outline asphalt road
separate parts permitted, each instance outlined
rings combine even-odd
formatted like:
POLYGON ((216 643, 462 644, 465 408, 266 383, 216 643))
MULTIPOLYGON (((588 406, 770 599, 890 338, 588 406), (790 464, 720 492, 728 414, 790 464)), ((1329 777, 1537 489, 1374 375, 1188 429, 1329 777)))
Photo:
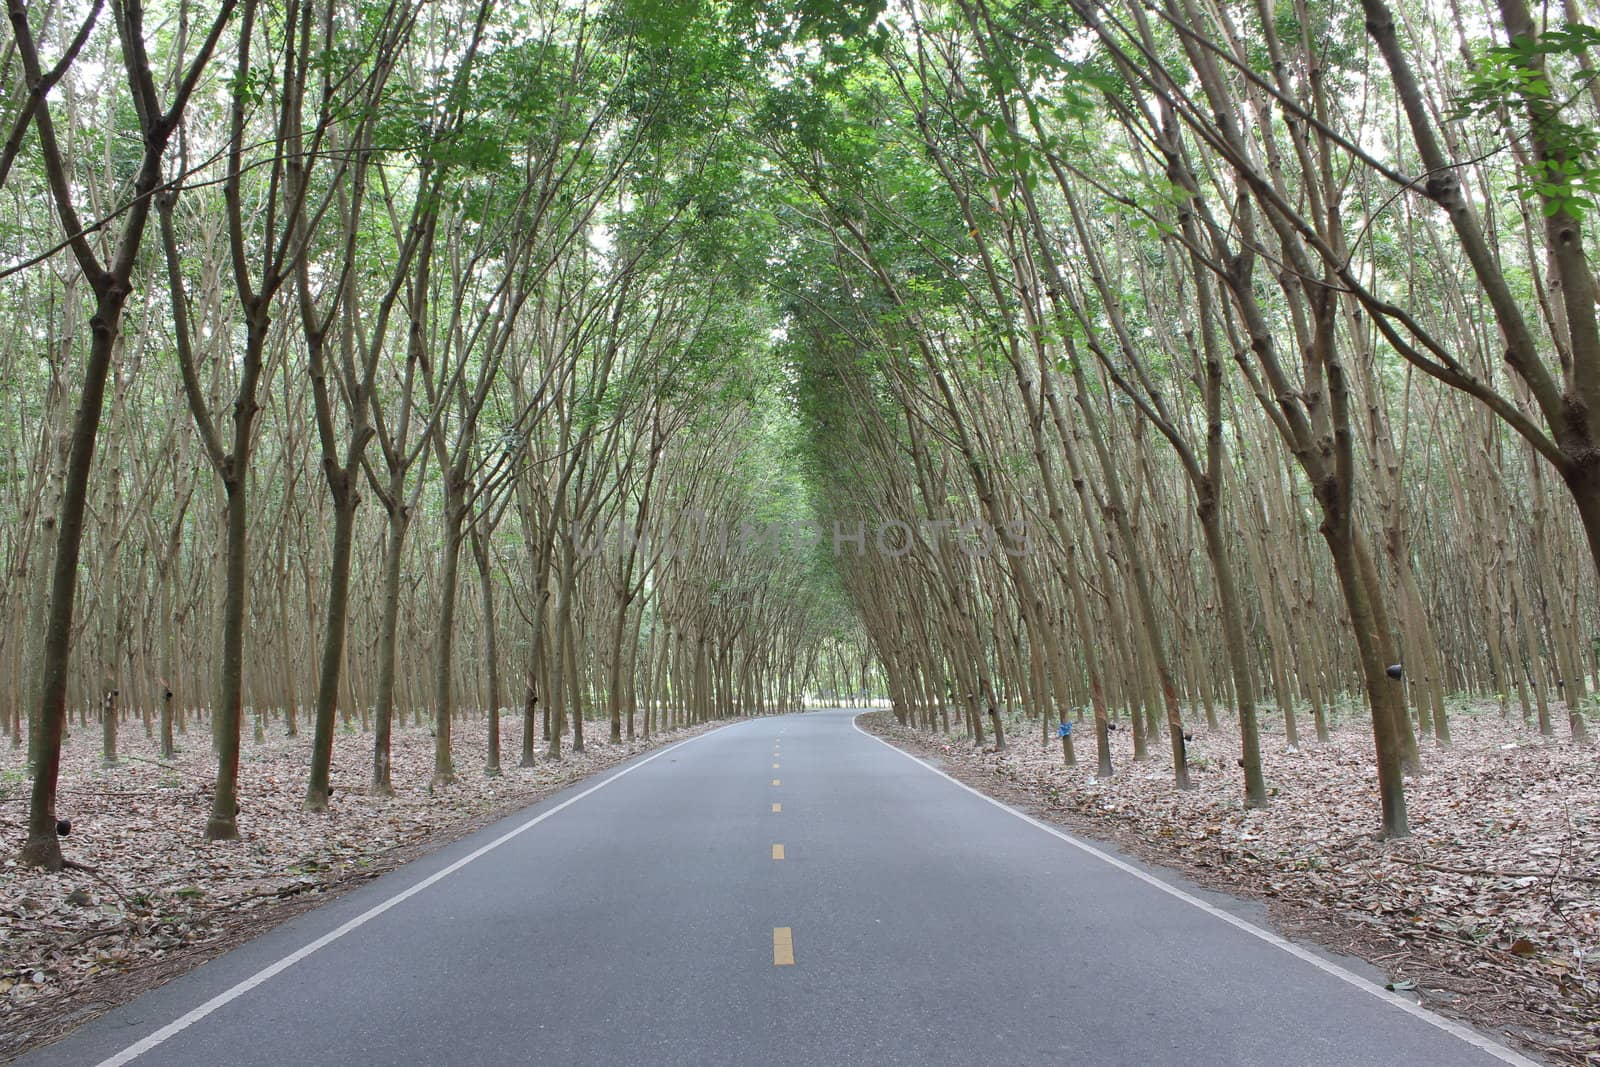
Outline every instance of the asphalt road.
POLYGON ((1043 828, 854 728, 850 711, 745 720, 654 753, 581 784, 286 924, 19 1061, 32 1067, 66 1064, 283 1065, 869 1064, 1300 1065, 1479 1065, 1528 1062, 1467 1029, 1421 1011, 1347 968, 1262 930, 1250 908, 1043 828))

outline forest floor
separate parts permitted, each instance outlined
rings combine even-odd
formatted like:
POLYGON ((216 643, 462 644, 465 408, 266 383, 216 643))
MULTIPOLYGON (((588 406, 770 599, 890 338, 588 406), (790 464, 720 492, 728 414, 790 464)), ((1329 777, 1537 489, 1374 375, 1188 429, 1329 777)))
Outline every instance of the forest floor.
POLYGON ((1201 884, 1262 900, 1281 931, 1368 960, 1385 971, 1392 989, 1414 990, 1427 1006, 1509 1036, 1547 1059, 1566 1064, 1600 1065, 1600 758, 1600 747, 1541 738, 1489 706, 1452 717, 1453 748, 1425 745, 1423 774, 1407 780, 1411 838, 1381 843, 1371 729, 1354 721, 1336 727, 1329 742, 1286 752, 1280 717, 1263 715, 1262 758, 1272 804, 1265 810, 1243 810, 1237 729, 1196 729, 1188 750, 1195 789, 1182 793, 1173 787, 1166 738, 1151 739, 1152 760, 1134 763, 1127 730, 1113 732, 1115 777, 1096 780, 1093 731, 1087 723, 1076 739, 1079 765, 1064 768, 1059 741, 1042 739, 1038 720, 1011 723, 1005 751, 975 751, 969 740, 902 728, 888 711, 863 715, 861 725, 919 754, 934 757, 943 770, 982 791, 1091 838, 1107 839, 1135 856, 1180 870, 1201 884))
POLYGON ((658 734, 651 740, 608 744, 605 724, 588 723, 585 752, 547 761, 542 742, 535 768, 518 769, 520 718, 502 721, 502 776, 489 778, 483 771, 488 726, 481 719, 453 724, 457 783, 430 793, 434 741, 427 727, 395 728, 392 747, 393 799, 368 796, 372 736, 347 729, 336 737, 330 811, 322 816, 301 810, 311 730, 292 738, 272 734, 260 745, 246 737, 241 760, 241 841, 207 844, 200 836, 209 810, 214 762, 203 726, 180 739, 177 759, 161 762, 155 742, 124 726, 119 765, 101 767, 99 727, 75 728, 64 748, 58 814, 72 823, 62 849, 69 859, 94 869, 48 873, 17 867, 16 852, 25 836, 28 789, 24 749, 0 749, 0 1020, 0 1062, 9 1060, 347 889, 403 864, 560 789, 652 747, 710 729, 711 724, 658 734))

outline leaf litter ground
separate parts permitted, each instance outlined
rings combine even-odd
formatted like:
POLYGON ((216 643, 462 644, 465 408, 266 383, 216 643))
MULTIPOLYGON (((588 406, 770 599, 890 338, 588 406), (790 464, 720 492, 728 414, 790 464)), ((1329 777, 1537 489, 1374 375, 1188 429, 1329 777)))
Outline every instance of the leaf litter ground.
POLYGON ((1077 768, 1064 768, 1059 741, 1043 738, 1039 722, 1013 721, 1004 752, 975 751, 970 741, 901 727, 889 711, 865 715, 862 725, 919 754, 935 757, 941 768, 975 787, 1083 834, 1113 841, 1137 856, 1180 869, 1200 883, 1264 900, 1280 930, 1368 960, 1384 969, 1393 988, 1415 992, 1428 1006, 1506 1036, 1554 1062, 1600 1065, 1600 749, 1537 736, 1489 706, 1452 718, 1453 748, 1424 744, 1424 773, 1406 782, 1412 837, 1381 843, 1371 729, 1353 721, 1336 727, 1329 742, 1287 751, 1280 719, 1264 725, 1261 748, 1272 803, 1266 810, 1243 810, 1237 729, 1195 729, 1188 750, 1195 790, 1175 790, 1165 737, 1150 739, 1151 760, 1136 764, 1126 729, 1113 732, 1114 778, 1096 780, 1092 729, 1080 731, 1077 768))
POLYGON ((124 727, 120 764, 102 768, 98 727, 74 729, 64 748, 58 815, 72 822, 62 850, 70 860, 93 869, 49 873, 18 867, 15 854, 25 836, 28 790, 24 748, 0 749, 0 1061, 16 1057, 302 911, 591 774, 659 745, 708 729, 700 726, 612 746, 591 723, 584 753, 567 752, 560 762, 544 759, 542 743, 534 768, 517 769, 521 720, 502 722, 503 774, 492 778, 481 769, 488 736, 485 721, 454 723, 457 782, 430 793, 434 740, 427 728, 396 728, 392 739, 393 799, 367 795, 371 735, 345 733, 335 743, 332 779, 335 790, 327 815, 301 810, 311 731, 245 743, 241 763, 241 841, 206 844, 201 835, 210 807, 214 764, 203 725, 182 738, 176 760, 162 761, 152 740, 124 727))

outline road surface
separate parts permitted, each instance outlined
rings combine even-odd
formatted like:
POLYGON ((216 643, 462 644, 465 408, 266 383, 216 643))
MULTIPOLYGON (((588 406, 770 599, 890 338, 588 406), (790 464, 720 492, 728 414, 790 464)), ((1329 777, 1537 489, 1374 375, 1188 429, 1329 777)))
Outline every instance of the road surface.
POLYGON ((26 1065, 435 1065, 1008 1064, 1456 1067, 1529 1062, 1465 1028, 1425 1013, 1338 964, 1262 930, 1249 908, 1045 829, 857 729, 848 710, 741 721, 661 750, 574 787, 308 913, 99 1019, 19 1062, 26 1065))

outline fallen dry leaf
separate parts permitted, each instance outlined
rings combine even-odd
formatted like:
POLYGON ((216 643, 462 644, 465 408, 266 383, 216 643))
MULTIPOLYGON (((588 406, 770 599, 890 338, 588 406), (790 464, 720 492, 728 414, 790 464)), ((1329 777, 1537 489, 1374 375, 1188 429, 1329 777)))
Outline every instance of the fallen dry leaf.
POLYGON ((482 771, 488 736, 484 719, 462 720, 453 725, 457 782, 431 791, 434 740, 428 728, 396 725, 392 743, 392 799, 367 795, 371 737, 346 726, 336 739, 332 775, 335 793, 326 815, 301 810, 311 731, 292 739, 273 732, 259 745, 246 733, 240 767, 241 841, 208 843, 202 839, 214 769, 205 724, 192 722, 175 761, 160 761, 153 741, 125 726, 122 763, 102 768, 97 729, 74 728, 63 749, 58 815, 73 822, 62 848, 68 859, 94 869, 50 873, 18 867, 15 853, 25 835, 28 796, 24 748, 0 748, 0 924, 0 1060, 7 1059, 206 959, 232 942, 287 917, 283 905, 357 883, 390 868, 426 844, 475 828, 572 782, 655 745, 710 728, 704 725, 618 745, 607 744, 605 724, 590 724, 586 750, 553 763, 540 753, 534 768, 517 768, 521 719, 502 719, 503 774, 492 778, 482 771))
POLYGON ((1112 731, 1115 777, 1096 780, 1092 732, 1079 747, 1079 766, 1065 768, 1052 725, 1047 739, 1037 719, 1012 721, 1004 753, 974 752, 970 744, 901 727, 888 711, 863 716, 862 725, 938 759, 944 769, 975 786, 1183 869, 1204 882, 1267 899, 1284 928, 1375 959, 1414 982, 1431 1006, 1510 1033, 1554 1060, 1574 1064, 1600 1064, 1600 768, 1596 746, 1538 737, 1488 704, 1452 716, 1453 748, 1442 749, 1424 740, 1424 773, 1406 780, 1412 837, 1387 843, 1376 840, 1379 817, 1370 727, 1356 720, 1337 726, 1329 743, 1286 749, 1280 717, 1263 714, 1262 753, 1272 805, 1252 812, 1242 808, 1237 729, 1197 730, 1187 749, 1195 790, 1175 790, 1164 740, 1151 740, 1149 761, 1135 763, 1128 730, 1112 731))

